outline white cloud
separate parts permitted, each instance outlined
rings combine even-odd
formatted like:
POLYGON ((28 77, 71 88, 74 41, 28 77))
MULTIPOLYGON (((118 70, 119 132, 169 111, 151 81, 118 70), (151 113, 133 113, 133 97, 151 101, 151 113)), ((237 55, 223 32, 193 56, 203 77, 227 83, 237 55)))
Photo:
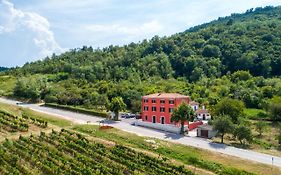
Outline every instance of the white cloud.
POLYGON ((4 27, 2 26, 0 26, 0 34, 4 32, 4 27))
POLYGON ((0 6, 0 10, 4 13, 1 13, 0 20, 1 23, 0 28, 0 34, 7 33, 11 33, 15 32, 19 30, 26 30, 32 32, 34 37, 33 38, 34 43, 40 50, 39 57, 44 57, 53 53, 58 53, 63 51, 63 50, 56 41, 53 33, 50 29, 50 25, 49 21, 45 18, 36 13, 32 12, 23 11, 19 9, 15 8, 14 4, 13 4, 7 0, 2 0, 0 6))
POLYGON ((130 26, 126 25, 115 24, 111 25, 96 25, 96 24, 85 26, 85 30, 86 29, 92 32, 114 33, 117 34, 136 35, 141 35, 144 33, 148 34, 153 33, 155 33, 160 31, 164 28, 163 27, 158 21, 154 20, 147 22, 137 26, 133 26, 133 24, 130 24, 130 26))

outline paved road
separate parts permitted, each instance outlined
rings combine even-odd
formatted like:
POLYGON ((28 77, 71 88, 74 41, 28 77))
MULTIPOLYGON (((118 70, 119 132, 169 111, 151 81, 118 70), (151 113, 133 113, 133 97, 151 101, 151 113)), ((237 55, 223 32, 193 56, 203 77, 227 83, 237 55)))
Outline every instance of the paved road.
MULTIPOLYGON (((196 147, 229 155, 238 157, 244 159, 246 159, 261 163, 272 165, 272 160, 273 158, 273 165, 276 166, 281 167, 281 157, 273 156, 252 151, 248 150, 241 149, 226 145, 222 144, 213 143, 205 139, 194 137, 184 137, 179 135, 155 130, 137 126, 130 125, 130 120, 125 120, 120 122, 113 122, 107 123, 116 128, 136 134, 142 136, 152 137, 173 142, 196 147)), ((81 114, 76 113, 62 110, 39 106, 34 104, 21 104, 22 107, 27 107, 33 109, 33 110, 58 116, 58 117, 68 119, 78 123, 85 123, 89 122, 97 124, 99 121, 103 120, 102 118, 90 116, 89 115, 81 114)), ((15 105, 19 102, 2 98, 0 98, 0 102, 15 105)))

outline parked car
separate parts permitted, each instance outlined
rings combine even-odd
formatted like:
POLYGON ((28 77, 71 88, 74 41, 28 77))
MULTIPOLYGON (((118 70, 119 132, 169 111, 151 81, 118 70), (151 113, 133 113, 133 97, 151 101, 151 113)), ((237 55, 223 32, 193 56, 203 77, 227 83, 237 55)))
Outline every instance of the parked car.
POLYGON ((137 115, 136 114, 128 113, 123 113, 122 115, 121 113, 121 118, 129 119, 130 118, 136 118, 137 115))
POLYGON ((141 115, 140 114, 136 114, 136 118, 135 116, 136 119, 141 119, 141 115))
POLYGON ((134 114, 130 114, 126 117, 129 118, 135 118, 137 116, 134 114))
POLYGON ((121 118, 126 118, 126 115, 128 114, 124 113, 122 115, 121 113, 121 118))

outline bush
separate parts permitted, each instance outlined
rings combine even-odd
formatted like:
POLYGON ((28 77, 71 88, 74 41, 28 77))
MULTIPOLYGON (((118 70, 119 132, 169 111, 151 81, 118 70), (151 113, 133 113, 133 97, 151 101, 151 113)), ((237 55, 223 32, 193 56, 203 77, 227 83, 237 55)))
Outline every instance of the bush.
POLYGON ((62 109, 71 111, 75 112, 79 112, 80 113, 92 115, 100 117, 107 118, 108 116, 108 114, 104 112, 101 112, 90 110, 77 107, 64 105, 60 105, 52 103, 47 103, 43 106, 49 107, 62 109))

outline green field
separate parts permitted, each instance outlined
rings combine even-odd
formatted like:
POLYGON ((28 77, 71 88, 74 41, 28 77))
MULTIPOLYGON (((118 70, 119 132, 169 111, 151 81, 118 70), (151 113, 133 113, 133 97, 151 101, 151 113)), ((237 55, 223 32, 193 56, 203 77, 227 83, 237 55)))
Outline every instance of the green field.
POLYGON ((265 110, 261 109, 250 108, 246 108, 244 111, 245 115, 248 119, 252 119, 257 120, 261 119, 268 118, 268 115, 265 110))

